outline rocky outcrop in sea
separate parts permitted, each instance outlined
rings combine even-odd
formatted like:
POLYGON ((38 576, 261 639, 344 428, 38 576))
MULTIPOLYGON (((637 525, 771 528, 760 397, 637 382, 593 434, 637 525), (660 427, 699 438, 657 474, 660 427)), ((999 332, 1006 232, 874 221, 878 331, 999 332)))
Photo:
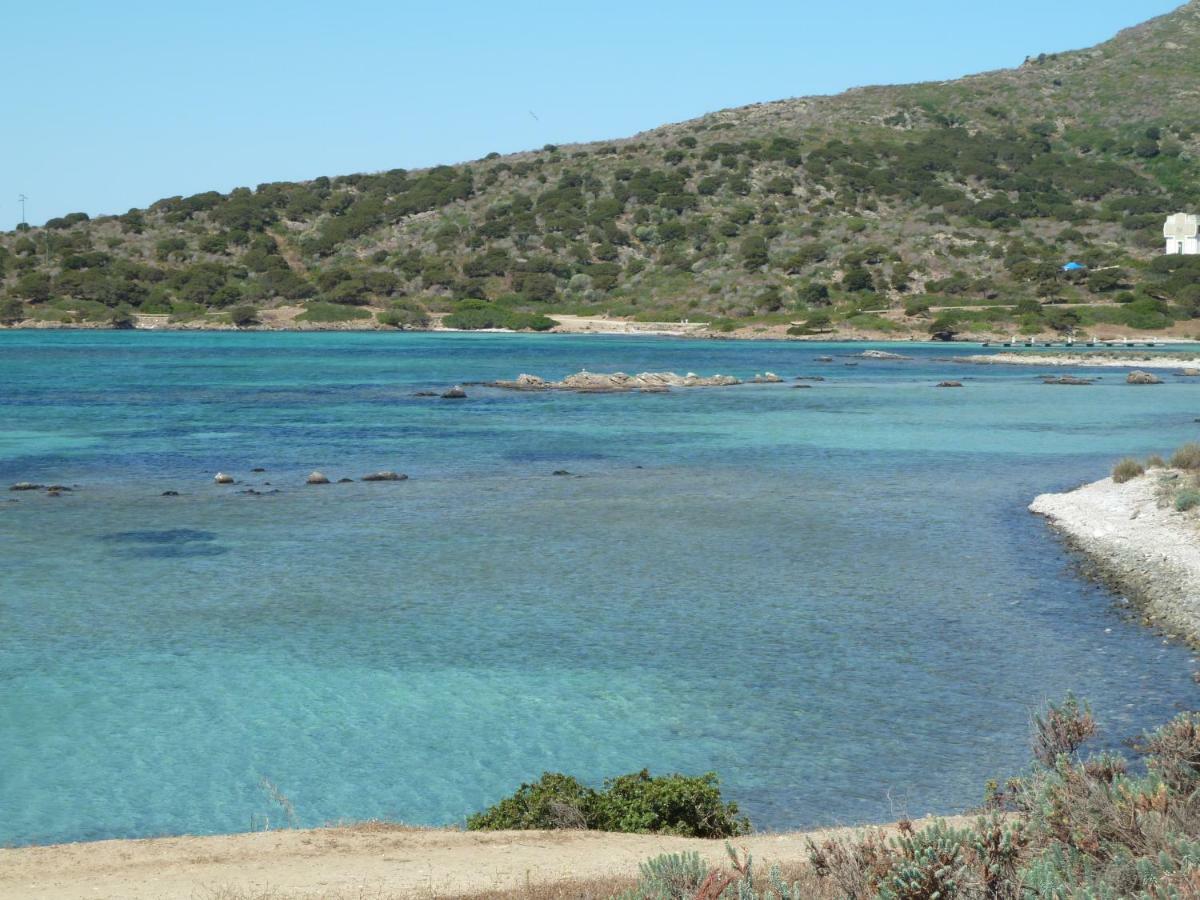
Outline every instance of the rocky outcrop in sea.
POLYGON ((675 388, 718 387, 738 385, 743 382, 733 376, 717 375, 704 377, 691 373, 682 376, 672 372, 630 375, 625 373, 593 373, 582 371, 558 381, 550 381, 534 375, 520 374, 516 380, 490 382, 489 386, 504 389, 522 391, 563 391, 583 393, 661 392, 675 388))

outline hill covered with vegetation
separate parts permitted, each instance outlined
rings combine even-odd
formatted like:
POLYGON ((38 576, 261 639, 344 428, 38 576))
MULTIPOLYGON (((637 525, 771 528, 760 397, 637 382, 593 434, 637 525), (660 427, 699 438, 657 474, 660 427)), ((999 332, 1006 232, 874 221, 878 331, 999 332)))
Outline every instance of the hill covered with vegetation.
POLYGON ((1200 326, 1200 257, 1161 257, 1163 217, 1179 210, 1200 211, 1200 0, 1091 49, 1032 56, 1018 68, 941 83, 859 89, 837 96, 782 101, 723 111, 608 143, 562 146, 419 171, 392 170, 165 198, 144 209, 92 219, 80 212, 0 235, 0 321, 129 324, 139 314, 166 315, 179 322, 252 324, 280 307, 301 308, 300 321, 418 328, 445 314, 448 326, 547 328, 546 313, 623 316, 650 321, 709 321, 716 330, 794 322, 793 334, 842 330, 1054 333, 1104 324, 1131 329, 1200 326), (1065 274, 1069 260, 1085 267, 1065 274))

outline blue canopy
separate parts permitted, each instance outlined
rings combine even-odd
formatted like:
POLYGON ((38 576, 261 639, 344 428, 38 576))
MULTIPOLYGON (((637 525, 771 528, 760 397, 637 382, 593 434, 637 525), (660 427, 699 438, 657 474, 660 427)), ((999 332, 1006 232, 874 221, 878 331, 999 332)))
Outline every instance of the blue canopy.
POLYGON ((1063 271, 1068 271, 1068 272, 1084 270, 1086 266, 1080 263, 1072 261, 1062 267, 1063 271))

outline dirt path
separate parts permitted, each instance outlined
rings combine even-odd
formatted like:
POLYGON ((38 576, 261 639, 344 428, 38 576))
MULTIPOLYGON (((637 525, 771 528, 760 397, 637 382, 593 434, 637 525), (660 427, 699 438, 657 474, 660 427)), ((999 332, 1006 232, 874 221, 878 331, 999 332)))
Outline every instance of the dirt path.
MULTIPOLYGON (((636 874, 639 863, 660 853, 696 850, 717 865, 725 864, 724 842, 665 837, 584 832, 512 832, 472 833, 364 825, 312 830, 278 831, 238 835, 99 842, 0 850, 0 899, 11 900, 240 900, 308 898, 445 898, 572 880, 636 874)), ((806 860, 806 838, 851 833, 851 829, 820 832, 754 835, 734 842, 750 850, 758 864, 795 864, 806 860)))

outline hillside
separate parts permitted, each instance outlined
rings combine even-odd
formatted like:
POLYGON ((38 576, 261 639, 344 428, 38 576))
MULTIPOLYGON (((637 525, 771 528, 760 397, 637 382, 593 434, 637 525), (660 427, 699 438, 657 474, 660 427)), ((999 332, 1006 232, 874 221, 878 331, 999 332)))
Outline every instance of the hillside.
POLYGON ((302 308, 301 322, 424 328, 434 313, 457 327, 549 327, 545 312, 630 317, 648 321, 704 320, 718 331, 802 322, 792 333, 938 331, 1051 333, 1100 325, 1200 334, 1200 257, 1159 259, 1165 213, 1200 209, 1200 0, 1090 49, 1033 56, 1018 68, 941 83, 859 89, 834 97, 804 98, 731 109, 611 142, 556 147, 418 171, 393 170, 166 198, 143 210, 90 220, 82 212, 0 235, 0 321, 128 324, 134 314, 168 315, 176 322, 251 324, 278 308, 302 308), (1066 276, 1061 267, 1069 260, 1089 268, 1066 276))

